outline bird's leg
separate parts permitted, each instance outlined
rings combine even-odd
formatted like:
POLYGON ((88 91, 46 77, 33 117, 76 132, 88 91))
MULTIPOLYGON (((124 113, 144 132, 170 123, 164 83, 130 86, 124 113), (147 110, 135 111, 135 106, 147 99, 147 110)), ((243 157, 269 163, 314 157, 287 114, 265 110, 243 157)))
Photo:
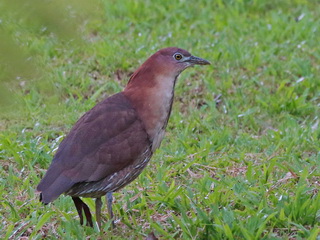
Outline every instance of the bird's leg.
POLYGON ((80 218, 80 224, 83 225, 83 221, 82 206, 83 206, 82 203, 81 199, 77 197, 72 197, 73 200, 77 210, 78 214, 80 218))
POLYGON ((101 229, 101 212, 102 204, 101 197, 97 198, 96 199, 96 219, 99 229, 100 231, 101 229))
POLYGON ((72 197, 73 200, 77 209, 80 219, 80 223, 83 224, 83 221, 82 210, 83 208, 87 221, 87 226, 93 227, 92 216, 90 212, 90 210, 88 206, 78 197, 72 197))
POLYGON ((112 220, 112 228, 115 228, 114 217, 112 209, 112 200, 113 202, 112 192, 108 192, 106 195, 107 205, 108 212, 111 220, 112 220))

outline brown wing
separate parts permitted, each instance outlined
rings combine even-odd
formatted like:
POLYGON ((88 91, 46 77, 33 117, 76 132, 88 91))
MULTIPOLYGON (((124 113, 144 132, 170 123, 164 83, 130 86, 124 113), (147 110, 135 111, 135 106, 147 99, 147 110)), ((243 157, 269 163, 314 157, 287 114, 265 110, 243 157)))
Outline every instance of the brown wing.
POLYGON ((64 192, 71 188, 75 183, 82 182, 91 182, 99 180, 130 165, 147 147, 151 145, 143 125, 129 101, 121 92, 108 98, 101 102, 81 117, 71 130, 67 137, 62 141, 56 154, 46 174, 36 189, 42 192, 42 201, 45 203, 51 202, 64 192))

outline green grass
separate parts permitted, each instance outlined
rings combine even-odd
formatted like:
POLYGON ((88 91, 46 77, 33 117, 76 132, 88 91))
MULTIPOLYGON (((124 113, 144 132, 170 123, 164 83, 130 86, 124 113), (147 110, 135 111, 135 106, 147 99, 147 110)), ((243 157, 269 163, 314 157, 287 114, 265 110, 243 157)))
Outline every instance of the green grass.
MULTIPOLYGON (((320 239, 320 77, 320 6, 317 1, 294 0, 290 1, 281 0, 175 1, 108 1, 98 2, 93 15, 84 17, 79 29, 82 40, 73 41, 42 30, 38 23, 31 26, 7 13, 0 24, 14 37, 15 43, 31 56, 38 72, 37 76, 14 79, 1 85, 10 88, 11 111, 2 111, 0 126, 0 239, 15 239, 143 239, 150 232, 163 239, 320 239), (80 226, 76 210, 70 197, 63 196, 46 207, 40 204, 35 189, 46 170, 59 143, 77 119, 99 101, 123 88, 132 72, 149 56, 157 50, 169 46, 178 46, 212 62, 211 66, 188 69, 180 77, 177 86, 172 116, 168 125, 166 138, 148 166, 138 179, 115 194, 114 211, 118 221, 116 229, 111 230, 106 208, 102 209, 105 217, 102 234, 96 229, 80 226)), ((90 207, 94 211, 94 200, 86 199, 90 207)))

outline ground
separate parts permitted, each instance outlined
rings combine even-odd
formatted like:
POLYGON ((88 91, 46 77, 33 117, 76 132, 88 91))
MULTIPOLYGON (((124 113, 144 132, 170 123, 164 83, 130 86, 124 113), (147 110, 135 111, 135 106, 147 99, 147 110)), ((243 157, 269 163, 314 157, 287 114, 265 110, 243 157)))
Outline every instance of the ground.
MULTIPOLYGON (((176 1, 103 1, 93 2, 93 7, 60 4, 75 21, 55 22, 55 11, 27 8, 19 13, 16 6, 2 6, 1 30, 6 32, 11 48, 0 47, 5 51, 14 50, 16 55, 4 54, 0 60, 9 62, 0 75, 5 81, 1 81, 0 158, 0 239, 143 239, 151 232, 162 239, 320 239, 320 117, 320 50, 320 4, 316 1, 295 0, 291 1, 280 0, 176 1), (176 87, 174 105, 165 140, 139 178, 114 195, 114 210, 117 220, 116 229, 111 230, 106 208, 103 208, 104 222, 102 231, 80 226, 76 210, 70 197, 63 196, 47 206, 40 204, 35 189, 50 163, 59 143, 82 114, 104 98, 123 89, 133 71, 147 58, 157 50, 169 46, 178 46, 212 62, 211 66, 191 68, 182 73, 176 87), (34 19, 31 13, 37 11, 45 12, 42 17, 34 19), (27 64, 19 59, 28 59, 27 64)), ((93 211, 95 202, 91 199, 84 199, 93 211)))

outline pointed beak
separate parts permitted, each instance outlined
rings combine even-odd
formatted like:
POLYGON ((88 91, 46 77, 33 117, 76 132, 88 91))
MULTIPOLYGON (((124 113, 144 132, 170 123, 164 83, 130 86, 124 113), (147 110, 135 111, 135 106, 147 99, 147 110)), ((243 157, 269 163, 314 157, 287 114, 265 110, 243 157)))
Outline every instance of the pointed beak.
POLYGON ((191 55, 187 61, 188 62, 195 65, 195 64, 198 65, 208 65, 212 64, 208 61, 204 59, 198 57, 192 56, 191 55))

